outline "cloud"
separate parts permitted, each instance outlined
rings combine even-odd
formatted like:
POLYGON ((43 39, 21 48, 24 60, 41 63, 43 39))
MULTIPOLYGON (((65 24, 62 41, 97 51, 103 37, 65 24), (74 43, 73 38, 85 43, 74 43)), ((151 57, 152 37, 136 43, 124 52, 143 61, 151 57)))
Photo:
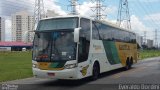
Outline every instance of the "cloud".
POLYGON ((153 36, 154 35, 153 28, 148 27, 135 15, 131 15, 131 24, 132 30, 136 33, 137 33, 141 36, 143 36, 145 31, 147 32, 147 38, 149 39, 153 39, 152 35, 153 36))
POLYGON ((57 0, 44 0, 45 11, 49 10, 53 10, 55 12, 60 15, 66 15, 67 13, 63 10, 62 9, 60 6, 55 4, 55 3, 53 2, 57 0))
MULTIPOLYGON (((33 14, 35 5, 35 0, 26 0, 28 1, 22 0, 1 0, 0 3, 0 14, 2 14, 6 16, 11 16, 9 15, 16 13, 14 12, 24 11, 28 11, 32 14, 33 14)), ((53 2, 57 0, 44 0, 44 3, 45 11, 49 10, 53 10, 57 12, 58 14, 63 15, 67 13, 65 11, 61 9, 61 7, 55 4, 55 3, 53 2)))
MULTIPOLYGON (((93 7, 96 7, 96 3, 88 2, 83 2, 83 4, 82 5, 78 5, 76 8, 77 11, 80 15, 90 17, 91 15, 91 17, 95 16, 96 12, 96 9, 93 7)), ((117 11, 117 7, 113 6, 109 5, 111 6, 107 6, 106 8, 101 8, 104 9, 100 11, 102 11, 101 14, 104 15, 115 13, 117 11)))
POLYGON ((1 10, 0 14, 4 15, 5 16, 9 16, 14 13, 20 11, 24 10, 28 10, 28 11, 32 10, 34 6, 32 6, 34 5, 26 1, 22 0, 1 0, 0 2, 1 2, 0 6, 1 10))
POLYGON ((159 25, 160 23, 160 13, 153 13, 155 14, 146 15, 144 18, 144 20, 150 21, 154 21, 155 23, 159 25))
MULTIPOLYGON (((61 15, 66 15, 66 12, 63 10, 62 9, 60 6, 55 3, 57 0, 44 0, 43 3, 44 1, 44 6, 45 12, 48 10, 52 10, 58 14, 61 15)), ((29 2, 29 4, 31 4, 35 6, 35 0, 28 0, 29 2)), ((33 11, 33 10, 32 9, 32 11, 33 11)))
POLYGON ((148 31, 148 28, 141 22, 137 16, 133 15, 131 15, 131 25, 133 30, 144 31, 142 32, 147 31, 148 31))
POLYGON ((93 7, 95 5, 93 3, 89 2, 83 2, 83 4, 82 5, 78 5, 76 8, 77 11, 80 15, 85 16, 92 16, 94 14, 93 11, 91 11, 90 7, 93 7))

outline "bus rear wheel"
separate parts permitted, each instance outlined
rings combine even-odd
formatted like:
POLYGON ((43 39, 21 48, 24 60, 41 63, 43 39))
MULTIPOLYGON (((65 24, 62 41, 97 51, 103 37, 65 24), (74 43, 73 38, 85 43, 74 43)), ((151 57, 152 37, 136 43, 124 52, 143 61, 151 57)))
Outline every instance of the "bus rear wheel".
POLYGON ((93 68, 91 80, 97 80, 100 72, 100 70, 99 65, 96 61, 93 66, 93 68))
POLYGON ((133 62, 133 57, 131 57, 130 61, 131 67, 129 68, 132 68, 133 62))
POLYGON ((131 68, 131 60, 128 58, 127 57, 125 69, 128 70, 131 68))

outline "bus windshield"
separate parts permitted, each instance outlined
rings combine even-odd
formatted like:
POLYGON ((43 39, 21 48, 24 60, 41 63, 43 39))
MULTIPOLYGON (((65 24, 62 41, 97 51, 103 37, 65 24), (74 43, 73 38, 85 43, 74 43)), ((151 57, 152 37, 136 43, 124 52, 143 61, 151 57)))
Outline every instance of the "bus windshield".
POLYGON ((46 60, 46 62, 55 61, 59 61, 64 60, 62 61, 66 60, 64 61, 71 60, 75 60, 76 58, 76 42, 75 44, 73 37, 74 39, 74 36, 73 31, 75 30, 68 30, 62 31, 56 30, 58 31, 46 32, 36 32, 35 35, 34 43, 33 48, 34 49, 33 52, 33 60, 45 62, 46 60))
POLYGON ((77 28, 78 26, 78 18, 76 17, 70 17, 68 18, 54 18, 41 20, 39 23, 35 33, 33 49, 33 60, 34 60, 42 62, 58 61, 63 60, 75 60, 76 58, 76 43, 74 41, 74 36, 73 31, 74 33, 74 28, 77 28))

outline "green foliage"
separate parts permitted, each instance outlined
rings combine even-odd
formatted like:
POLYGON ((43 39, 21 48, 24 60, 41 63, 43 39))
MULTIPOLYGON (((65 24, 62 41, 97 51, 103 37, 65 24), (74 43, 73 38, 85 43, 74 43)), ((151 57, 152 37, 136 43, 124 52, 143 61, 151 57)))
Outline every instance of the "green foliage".
POLYGON ((19 79, 24 78, 31 77, 32 75, 32 63, 31 59, 32 61, 31 56, 32 56, 31 52, 0 52, 0 82, 11 80, 19 79))
POLYGON ((160 56, 160 50, 141 50, 140 53, 140 59, 143 59, 152 57, 156 57, 160 56))

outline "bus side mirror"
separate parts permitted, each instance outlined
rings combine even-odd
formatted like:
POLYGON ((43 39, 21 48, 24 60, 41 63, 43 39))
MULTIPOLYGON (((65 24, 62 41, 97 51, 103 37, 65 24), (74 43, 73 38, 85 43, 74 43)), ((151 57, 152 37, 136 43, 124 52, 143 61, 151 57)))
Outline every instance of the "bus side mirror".
POLYGON ((80 28, 75 28, 74 31, 74 42, 79 42, 79 34, 80 28))

